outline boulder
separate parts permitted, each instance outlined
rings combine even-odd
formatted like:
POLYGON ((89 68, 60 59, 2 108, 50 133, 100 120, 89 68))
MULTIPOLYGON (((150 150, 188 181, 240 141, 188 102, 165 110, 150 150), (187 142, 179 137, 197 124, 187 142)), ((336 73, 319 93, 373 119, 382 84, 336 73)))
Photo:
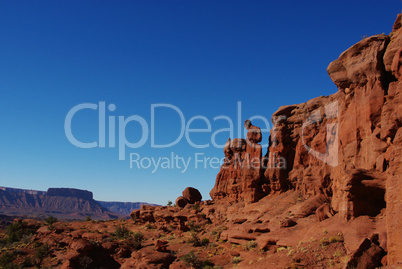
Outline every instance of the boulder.
MULTIPOLYGON (((183 191, 182 196, 183 197, 187 200, 188 203, 193 204, 197 202, 201 202, 202 198, 202 196, 200 192, 196 189, 192 187, 188 187, 183 191)), ((177 202, 176 203, 177 205, 177 202)))
POLYGON ((188 202, 183 196, 179 196, 176 200, 175 203, 178 207, 183 208, 188 204, 188 202))

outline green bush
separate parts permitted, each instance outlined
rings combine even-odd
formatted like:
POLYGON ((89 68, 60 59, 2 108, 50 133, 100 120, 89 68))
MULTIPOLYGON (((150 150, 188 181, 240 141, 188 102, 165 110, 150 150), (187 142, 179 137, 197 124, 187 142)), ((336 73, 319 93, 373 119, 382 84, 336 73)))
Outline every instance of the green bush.
POLYGON ((198 234, 194 233, 195 232, 191 233, 191 238, 186 242, 193 244, 194 247, 205 246, 206 246, 210 243, 208 238, 206 238, 200 239, 197 235, 198 234))
POLYGON ((181 257, 181 260, 185 262, 186 265, 192 267, 196 269, 202 268, 203 264, 202 261, 199 260, 197 255, 192 251, 190 251, 190 252, 186 254, 181 257))
POLYGON ((49 216, 49 217, 45 219, 45 222, 50 226, 52 226, 54 223, 58 222, 58 219, 53 217, 54 216, 49 216))
POLYGON ((241 262, 242 260, 243 259, 239 256, 235 256, 237 257, 233 257, 232 262, 233 264, 237 264, 241 262))
POLYGON ((246 249, 251 250, 255 249, 258 245, 255 241, 249 241, 246 246, 246 249))
POLYGON ((130 232, 125 226, 119 225, 118 225, 115 230, 114 233, 115 236, 120 239, 124 239, 129 237, 130 236, 130 232))
POLYGON ((213 268, 214 264, 209 260, 205 260, 202 264, 202 268, 206 268, 211 267, 213 268))
POLYGON ((7 239, 6 242, 10 244, 15 243, 13 242, 18 242, 26 236, 29 236, 34 233, 34 229, 28 227, 26 222, 22 222, 18 221, 14 222, 7 227, 6 230, 7 239))
POLYGON ((29 257, 26 257, 22 263, 21 262, 21 266, 22 268, 33 267, 35 265, 33 260, 29 257))
POLYGON ((45 257, 49 255, 50 253, 50 249, 48 245, 46 244, 44 244, 36 249, 35 257, 38 259, 37 266, 38 267, 40 267, 40 265, 45 257))
POLYGON ((201 204, 197 203, 193 205, 193 210, 196 210, 197 212, 200 211, 200 205, 201 204))
POLYGON ((140 249, 142 247, 142 243, 144 240, 144 235, 140 232, 135 232, 133 235, 133 244, 134 242, 133 247, 136 249, 140 249))
POLYGON ((199 233, 197 232, 199 232, 201 228, 200 226, 195 224, 194 221, 190 221, 188 224, 189 227, 191 232, 199 233))
POLYGON ((13 262, 16 256, 14 252, 5 252, 0 258, 0 268, 18 268, 11 262, 13 262))
POLYGON ((203 238, 201 241, 201 245, 204 246, 206 246, 210 243, 208 238, 203 238))

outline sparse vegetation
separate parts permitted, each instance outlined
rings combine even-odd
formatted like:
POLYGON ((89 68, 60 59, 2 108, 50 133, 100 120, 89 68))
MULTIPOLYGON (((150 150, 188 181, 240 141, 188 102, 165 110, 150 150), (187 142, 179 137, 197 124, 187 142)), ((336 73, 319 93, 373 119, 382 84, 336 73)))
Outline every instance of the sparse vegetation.
POLYGON ((242 245, 243 249, 248 250, 253 250, 259 245, 253 240, 251 241, 250 241, 247 243, 242 245))
POLYGON ((49 217, 45 219, 45 222, 50 226, 59 221, 58 220, 58 219, 52 216, 47 216, 49 217))
POLYGON ((92 219, 90 215, 87 215, 85 219, 85 221, 91 221, 92 219))
POLYGON ((118 238, 119 239, 125 239, 129 237, 130 236, 130 232, 127 228, 126 226, 119 225, 117 226, 116 227, 116 228, 114 232, 114 236, 118 238))
POLYGON ((17 255, 13 252, 5 252, 0 258, 0 267, 2 268, 9 269, 14 268, 18 268, 11 262, 13 262, 16 256, 17 255))
POLYGON ((210 245, 209 244, 210 242, 208 238, 203 238, 201 241, 201 245, 204 246, 210 245))
POLYGON ((144 235, 140 232, 136 232, 133 234, 133 238, 135 243, 135 248, 141 248, 141 244, 144 240, 144 235))
POLYGON ((6 231, 7 239, 5 240, 7 244, 12 244, 12 243, 21 241, 23 238, 30 237, 34 233, 34 229, 29 227, 28 226, 26 222, 22 222, 18 221, 14 222, 7 227, 6 231))
POLYGON ((333 255, 335 257, 339 257, 343 256, 341 252, 338 250, 336 250, 333 255))
POLYGON ((39 269, 42 263, 44 258, 50 254, 50 249, 48 245, 46 244, 44 244, 36 249, 35 257, 38 259, 36 263, 36 265, 39 269))
POLYGON ((200 226, 195 224, 194 221, 190 221, 188 224, 189 227, 191 232, 199 233, 197 232, 199 232, 201 228, 200 226))
POLYGON ((329 240, 327 239, 329 238, 323 237, 320 241, 321 246, 324 247, 330 244, 329 240))
POLYGON ((200 239, 197 234, 193 232, 192 234, 191 232, 191 237, 187 242, 192 244, 195 247, 203 246, 207 246, 210 242, 208 238, 206 238, 200 239))
POLYGON ((227 229, 225 226, 220 226, 215 228, 214 228, 211 233, 212 237, 213 235, 214 237, 217 242, 220 238, 222 232, 227 229))
POLYGON ((186 254, 181 257, 181 260, 185 262, 187 266, 190 266, 196 269, 201 268, 202 268, 203 263, 199 260, 197 255, 192 251, 190 251, 190 252, 186 254))
POLYGON ((200 205, 201 204, 197 203, 193 205, 193 210, 196 210, 198 213, 200 210, 200 205))
POLYGON ((145 228, 149 230, 154 229, 154 226, 152 224, 148 223, 149 224, 145 225, 145 228))
POLYGON ((233 264, 237 264, 241 262, 242 260, 243 259, 239 256, 235 256, 237 257, 233 257, 232 262, 233 264))
POLYGON ((172 201, 168 201, 167 206, 172 206, 173 205, 172 201))

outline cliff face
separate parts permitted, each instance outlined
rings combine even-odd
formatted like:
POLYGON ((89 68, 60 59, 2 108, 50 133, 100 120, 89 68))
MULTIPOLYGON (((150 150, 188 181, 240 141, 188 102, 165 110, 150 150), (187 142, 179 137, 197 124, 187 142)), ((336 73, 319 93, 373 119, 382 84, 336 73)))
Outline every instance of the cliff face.
POLYGON ((215 200, 228 199, 254 202, 266 195, 272 196, 290 189, 300 191, 304 199, 321 196, 328 200, 340 217, 346 221, 362 216, 376 217, 381 214, 386 214, 387 229, 388 263, 393 265, 402 255, 402 235, 400 227, 402 205, 401 201, 402 185, 401 181, 402 169, 402 76, 401 64, 402 42, 401 16, 399 14, 390 35, 377 35, 364 39, 347 50, 328 66, 327 72, 338 88, 338 92, 327 97, 319 97, 302 104, 281 107, 272 117, 274 127, 271 131, 266 163, 265 167, 248 177, 243 175, 248 174, 247 169, 239 169, 229 162, 223 165, 210 196, 215 200), (251 198, 243 194, 245 190, 254 194, 251 198), (229 165, 231 169, 224 169, 229 165))
POLYGON ((8 215, 26 215, 31 217, 52 215, 59 218, 78 219, 84 218, 88 215, 95 219, 104 219, 115 218, 118 217, 100 205, 94 200, 92 198, 92 192, 82 190, 61 188, 59 189, 55 188, 51 189, 47 192, 6 188, 0 188, 0 213, 8 215))
POLYGON ((75 197, 81 199, 88 200, 92 200, 93 198, 93 193, 89 191, 76 189, 68 188, 49 188, 46 194, 49 196, 71 197, 75 197))

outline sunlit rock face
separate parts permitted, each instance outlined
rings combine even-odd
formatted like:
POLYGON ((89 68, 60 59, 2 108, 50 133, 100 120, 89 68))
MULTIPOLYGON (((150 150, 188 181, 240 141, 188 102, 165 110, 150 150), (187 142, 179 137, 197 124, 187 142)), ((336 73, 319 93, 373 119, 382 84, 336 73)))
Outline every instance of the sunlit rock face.
POLYGON ((386 210, 388 239, 388 264, 395 263, 402 255, 402 234, 400 230, 401 217, 399 213, 402 209, 401 197, 402 189, 401 179, 402 131, 402 78, 402 40, 401 15, 399 15, 389 36, 384 34, 365 38, 342 53, 338 59, 329 64, 327 72, 338 88, 338 92, 326 97, 318 97, 301 104, 282 106, 272 116, 273 127, 270 134, 269 145, 264 159, 262 158, 261 137, 259 129, 246 120, 245 126, 248 130, 247 139, 229 139, 224 149, 226 160, 217 176, 215 185, 210 194, 213 200, 221 200, 255 202, 268 195, 273 195, 290 190, 299 190, 305 199, 322 195, 327 198, 333 208, 345 220, 367 215, 373 217, 386 210), (255 160, 260 165, 253 165, 255 160))

